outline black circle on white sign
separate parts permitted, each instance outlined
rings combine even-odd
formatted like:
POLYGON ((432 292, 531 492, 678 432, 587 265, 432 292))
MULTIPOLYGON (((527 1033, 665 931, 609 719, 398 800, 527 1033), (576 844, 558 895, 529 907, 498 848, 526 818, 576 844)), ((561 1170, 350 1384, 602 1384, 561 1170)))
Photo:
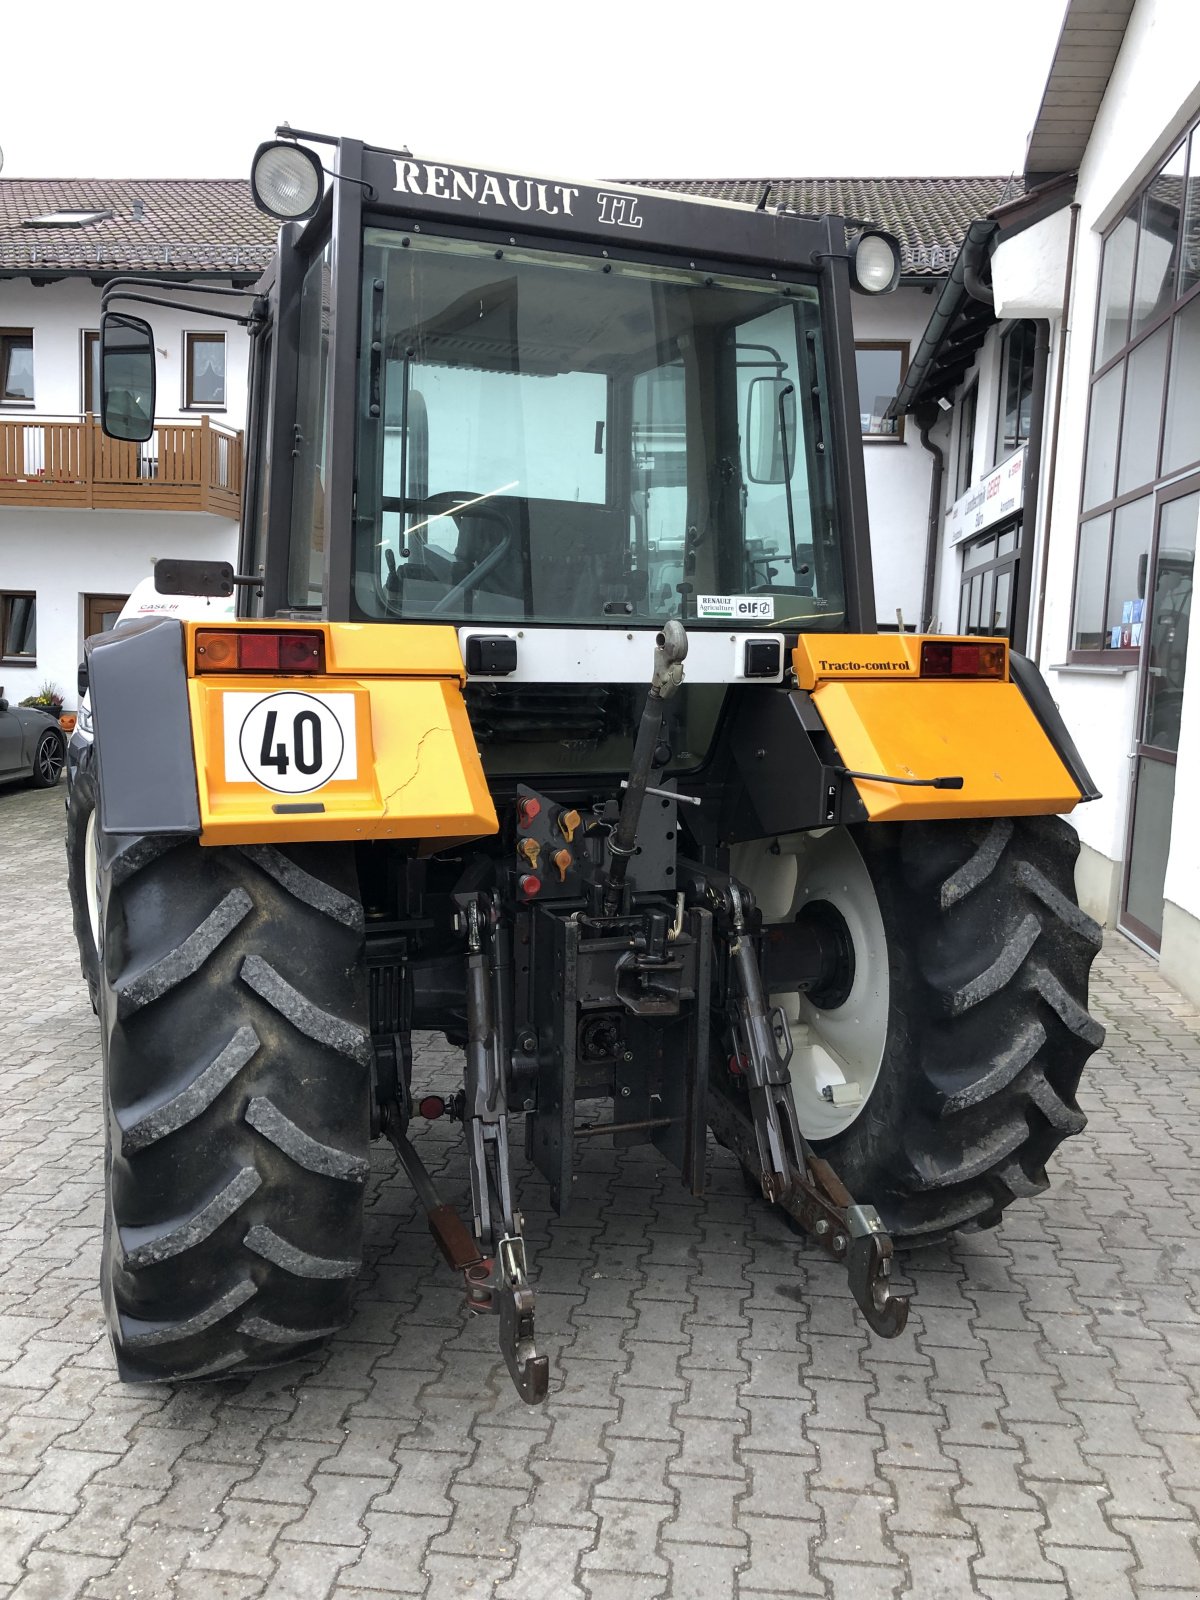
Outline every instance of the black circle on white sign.
POLYGON ((304 794, 320 787, 336 776, 345 748, 345 736, 340 722, 332 707, 320 698, 297 691, 281 691, 264 696, 252 706, 243 719, 238 738, 239 753, 249 774, 259 785, 281 794, 304 794))

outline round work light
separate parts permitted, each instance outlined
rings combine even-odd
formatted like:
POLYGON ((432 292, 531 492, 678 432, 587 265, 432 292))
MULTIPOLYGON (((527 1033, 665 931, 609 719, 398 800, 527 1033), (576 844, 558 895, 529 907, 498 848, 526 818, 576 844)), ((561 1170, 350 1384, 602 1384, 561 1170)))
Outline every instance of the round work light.
POLYGON ((871 294, 887 292, 895 287, 900 275, 900 250, 898 242, 891 235, 878 232, 870 232, 861 234, 854 248, 852 285, 860 292, 871 294))
POLYGON ((250 181, 255 204, 262 211, 281 220, 299 220, 309 217, 315 212, 323 194, 323 171, 318 157, 308 149, 288 141, 273 141, 260 144, 253 160, 250 181))

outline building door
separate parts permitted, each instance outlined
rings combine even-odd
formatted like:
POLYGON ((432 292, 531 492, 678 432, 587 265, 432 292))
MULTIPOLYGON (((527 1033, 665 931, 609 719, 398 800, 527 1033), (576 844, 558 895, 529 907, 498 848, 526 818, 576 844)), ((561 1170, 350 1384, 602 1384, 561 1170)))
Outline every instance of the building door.
POLYGON ((1156 500, 1154 536, 1145 572, 1148 581, 1138 583, 1143 599, 1131 603, 1134 610, 1141 606, 1142 616, 1131 620, 1131 628, 1142 628, 1132 641, 1141 645, 1133 778, 1120 927, 1156 952, 1161 947, 1164 889, 1170 845, 1180 728, 1200 504, 1200 477, 1192 477, 1160 491, 1156 500))
POLYGON ((89 637, 112 629, 128 597, 127 595, 84 595, 84 637, 89 637))
POLYGON ((963 546, 958 630, 960 634, 980 634, 990 636, 1011 635, 1018 558, 1019 528, 1019 522, 993 531, 963 546))

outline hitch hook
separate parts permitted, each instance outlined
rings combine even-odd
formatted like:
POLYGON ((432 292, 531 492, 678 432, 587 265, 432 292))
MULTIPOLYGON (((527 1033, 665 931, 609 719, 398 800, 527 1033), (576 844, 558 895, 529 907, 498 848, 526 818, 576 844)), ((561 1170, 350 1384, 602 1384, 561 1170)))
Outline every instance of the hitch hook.
POLYGON ((909 1310, 909 1299, 894 1294, 889 1283, 893 1254, 893 1244, 874 1206, 852 1205, 846 1208, 846 1221, 850 1239, 847 1265, 850 1288, 868 1325, 882 1337, 896 1337, 905 1328, 909 1310))
POLYGON ((502 1281, 496 1292, 500 1322, 499 1343, 511 1378, 522 1400, 529 1405, 540 1404, 548 1391, 549 1357, 538 1351, 535 1328, 535 1295, 526 1278, 524 1244, 519 1235, 509 1235, 499 1240, 498 1257, 502 1281))

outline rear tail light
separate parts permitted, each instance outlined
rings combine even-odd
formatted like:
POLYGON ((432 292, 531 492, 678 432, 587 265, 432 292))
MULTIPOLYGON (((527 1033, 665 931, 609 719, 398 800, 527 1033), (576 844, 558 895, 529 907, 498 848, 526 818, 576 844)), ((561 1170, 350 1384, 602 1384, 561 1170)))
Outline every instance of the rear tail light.
POLYGON ((324 672, 324 635, 320 632, 249 630, 198 630, 195 643, 196 673, 235 672, 269 672, 292 675, 324 672))
POLYGON ((921 645, 920 676, 934 678, 982 678, 1003 679, 1005 675, 1006 651, 1003 643, 926 640, 921 645))

